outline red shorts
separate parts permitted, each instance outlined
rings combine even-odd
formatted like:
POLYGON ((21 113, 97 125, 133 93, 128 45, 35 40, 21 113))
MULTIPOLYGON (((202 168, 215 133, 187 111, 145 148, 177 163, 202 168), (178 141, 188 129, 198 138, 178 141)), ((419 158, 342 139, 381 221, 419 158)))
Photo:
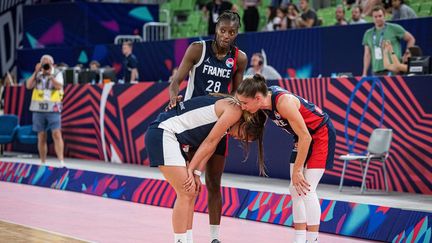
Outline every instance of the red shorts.
MULTIPOLYGON (((305 167, 309 169, 311 168, 330 169, 333 167, 334 153, 335 149, 336 135, 333 125, 329 119, 327 124, 316 131, 312 136, 312 140, 305 163, 305 167)), ((293 151, 291 158, 291 163, 294 163, 297 153, 293 151)))

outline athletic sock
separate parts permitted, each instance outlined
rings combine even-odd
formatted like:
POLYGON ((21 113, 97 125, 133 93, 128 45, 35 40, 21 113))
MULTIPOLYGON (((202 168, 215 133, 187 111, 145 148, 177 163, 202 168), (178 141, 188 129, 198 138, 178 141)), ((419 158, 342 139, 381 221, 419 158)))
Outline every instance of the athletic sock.
POLYGON ((192 229, 188 230, 187 231, 187 243, 193 243, 193 233, 192 229))
POLYGON ((295 243, 305 243, 306 241, 306 230, 295 230, 295 243))
POLYGON ((311 243, 318 242, 318 236, 319 232, 307 231, 307 239, 308 243, 311 243))
POLYGON ((215 239, 219 240, 219 233, 220 225, 210 225, 210 235, 211 241, 215 239))
POLYGON ((175 240, 174 243, 187 243, 187 233, 176 234, 175 232, 174 236, 175 240))

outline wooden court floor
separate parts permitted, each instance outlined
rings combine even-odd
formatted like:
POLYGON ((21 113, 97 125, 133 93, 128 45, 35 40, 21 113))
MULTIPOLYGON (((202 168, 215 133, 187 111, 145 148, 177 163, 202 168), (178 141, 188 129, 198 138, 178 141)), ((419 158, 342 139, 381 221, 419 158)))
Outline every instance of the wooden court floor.
POLYGON ((2 221, 0 219, 0 236, 1 242, 20 243, 30 243, 28 242, 37 243, 56 242, 79 243, 83 243, 86 241, 83 241, 64 236, 46 231, 28 227, 20 225, 2 221))

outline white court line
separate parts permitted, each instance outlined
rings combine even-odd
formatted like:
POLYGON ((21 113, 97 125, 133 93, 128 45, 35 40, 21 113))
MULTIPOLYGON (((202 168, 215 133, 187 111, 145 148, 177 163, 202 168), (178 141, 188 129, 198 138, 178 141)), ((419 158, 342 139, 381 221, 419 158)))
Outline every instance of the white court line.
POLYGON ((15 222, 14 222, 0 218, 0 221, 7 223, 21 226, 37 230, 52 234, 77 240, 90 243, 96 243, 95 241, 91 241, 68 235, 57 232, 55 232, 45 229, 33 226, 23 224, 15 222))

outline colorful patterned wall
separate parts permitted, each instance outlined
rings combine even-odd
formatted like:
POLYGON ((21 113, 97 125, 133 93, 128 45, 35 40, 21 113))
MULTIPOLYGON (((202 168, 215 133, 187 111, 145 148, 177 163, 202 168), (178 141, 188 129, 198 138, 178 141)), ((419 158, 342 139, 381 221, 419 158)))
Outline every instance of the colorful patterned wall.
MULTIPOLYGON (((163 180, 137 178, 62 168, 57 168, 19 163, 0 162, 0 181, 18 183, 84 193, 97 196, 165 207, 173 207, 175 196, 174 190, 163 180)), ((402 242, 431 242, 432 222, 432 213, 411 211, 394 208, 330 200, 321 200, 322 213, 320 231, 347 236, 397 243, 402 242)), ((241 189, 223 187, 223 215, 228 216, 287 226, 292 226, 292 201, 290 195, 252 191, 241 189)), ((207 192, 204 185, 196 202, 195 211, 206 212, 206 202, 207 192)))
MULTIPOLYGON (((335 79, 326 78, 320 79, 297 79, 273 82, 317 104, 330 114, 337 132, 336 156, 334 169, 326 171, 322 183, 338 184, 343 162, 336 158, 349 151, 362 152, 366 150, 368 139, 373 129, 379 127, 393 128, 394 135, 387 166, 389 173, 389 187, 391 191, 410 192, 432 194, 432 106, 432 97, 427 93, 431 88, 430 77, 399 77, 335 79)), ((147 127, 166 106, 168 99, 168 84, 150 82, 133 85, 113 85, 97 86, 91 85, 67 86, 65 90, 64 107, 62 115, 62 122, 66 156, 87 159, 115 162, 148 165, 148 159, 145 151, 144 136, 147 127)), ((276 178, 289 178, 289 164, 285 158, 289 158, 291 142, 289 136, 269 124, 265 135, 265 155, 269 176, 276 178)), ((31 124, 31 115, 28 111, 30 91, 25 92, 24 87, 6 88, 5 114, 18 114, 21 125, 31 124)), ((258 175, 256 163, 256 149, 252 146, 251 153, 246 163, 240 163, 243 154, 235 141, 230 141, 231 145, 226 171, 236 173, 258 175)), ((367 179, 367 188, 384 189, 382 169, 379 163, 372 161, 367 179)), ((346 185, 360 186, 361 174, 359 163, 353 162, 348 167, 346 175, 346 185)), ((15 149, 19 150, 19 144, 15 144, 15 149)), ((180 88, 184 90, 186 82, 180 88)))

